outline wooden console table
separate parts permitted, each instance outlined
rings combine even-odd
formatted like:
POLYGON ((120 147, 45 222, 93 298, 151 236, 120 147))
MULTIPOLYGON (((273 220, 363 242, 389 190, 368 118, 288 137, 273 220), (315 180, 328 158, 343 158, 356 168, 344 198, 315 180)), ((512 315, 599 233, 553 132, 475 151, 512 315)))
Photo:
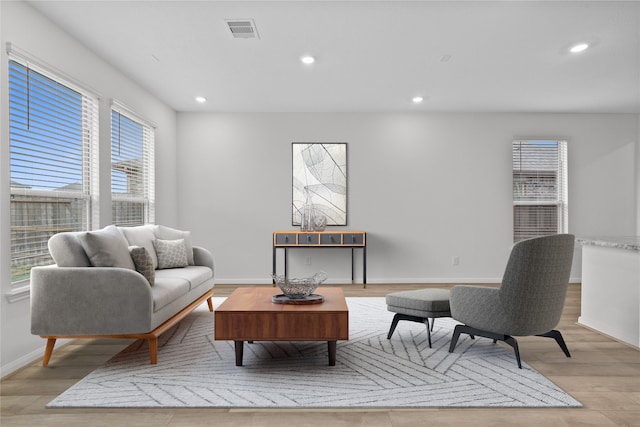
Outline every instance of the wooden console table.
POLYGON ((355 283, 354 268, 354 251, 358 248, 362 249, 363 288, 366 287, 366 232, 360 231, 346 231, 342 232, 332 231, 277 231, 273 233, 273 253, 272 257, 273 269, 273 274, 276 274, 276 249, 284 249, 284 274, 287 275, 287 250, 293 248, 351 248, 351 275, 352 283, 355 283))

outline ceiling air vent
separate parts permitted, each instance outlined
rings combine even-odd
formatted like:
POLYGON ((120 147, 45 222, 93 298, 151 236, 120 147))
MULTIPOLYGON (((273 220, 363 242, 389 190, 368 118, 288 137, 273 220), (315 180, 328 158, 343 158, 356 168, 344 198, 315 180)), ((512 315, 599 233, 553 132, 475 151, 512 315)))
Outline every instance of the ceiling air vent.
POLYGON ((225 20, 231 33, 233 38, 250 39, 254 38, 259 40, 259 36, 253 19, 235 19, 233 20, 225 20))

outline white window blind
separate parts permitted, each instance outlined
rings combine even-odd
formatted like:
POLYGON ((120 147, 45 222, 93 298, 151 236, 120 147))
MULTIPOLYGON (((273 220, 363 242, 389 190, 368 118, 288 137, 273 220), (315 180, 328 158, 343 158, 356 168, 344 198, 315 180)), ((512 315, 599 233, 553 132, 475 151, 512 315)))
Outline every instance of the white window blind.
POLYGON ((31 266, 52 264, 47 247, 47 240, 57 232, 88 230, 97 213, 93 209, 97 195, 97 147, 98 101, 96 97, 64 81, 59 77, 20 58, 12 58, 9 62, 9 91, 10 155, 12 284, 29 278, 31 266))
POLYGON ((132 226, 155 222, 155 196, 154 189, 155 185, 154 168, 154 128, 121 107, 115 105, 112 109, 111 125, 112 193, 112 212, 114 224, 125 226, 132 226))
POLYGON ((514 141, 512 145, 513 165, 513 201, 514 241, 541 236, 568 232, 568 202, 567 167, 567 146, 566 141, 514 141))

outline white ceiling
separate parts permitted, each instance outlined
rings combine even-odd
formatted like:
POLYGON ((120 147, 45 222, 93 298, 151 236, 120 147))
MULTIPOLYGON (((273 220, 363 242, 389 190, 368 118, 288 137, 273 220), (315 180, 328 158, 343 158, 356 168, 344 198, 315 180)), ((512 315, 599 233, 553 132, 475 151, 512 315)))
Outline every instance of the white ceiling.
POLYGON ((36 9, 177 111, 274 112, 414 111, 473 112, 640 112, 640 3, 603 1, 495 1, 235 1, 28 1, 36 9), (224 19, 253 18, 261 39, 233 39, 224 19), (592 48, 578 55, 567 54, 567 47, 582 40, 594 43, 592 48), (304 66, 298 59, 307 52, 318 59, 312 66, 304 66), (421 105, 412 105, 411 98, 419 94, 426 99, 421 105), (200 105, 193 100, 196 95, 206 96, 208 103, 200 105), (440 60, 445 55, 450 55, 449 62, 440 60))

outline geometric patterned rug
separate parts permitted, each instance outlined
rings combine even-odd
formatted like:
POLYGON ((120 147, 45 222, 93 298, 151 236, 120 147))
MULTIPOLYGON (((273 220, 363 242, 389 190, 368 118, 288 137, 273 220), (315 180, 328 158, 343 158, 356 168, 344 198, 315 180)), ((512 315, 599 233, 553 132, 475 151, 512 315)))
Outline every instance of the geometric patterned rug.
MULTIPOLYGON (((455 321, 448 318, 437 318, 432 336, 433 349, 428 348, 426 326, 415 322, 400 322, 391 340, 385 339, 394 313, 387 312, 384 298, 347 298, 350 332, 348 341, 338 341, 335 367, 328 366, 326 342, 263 342, 245 343, 243 367, 236 367, 233 341, 213 341, 213 316, 204 303, 172 330, 160 337, 158 365, 150 365, 147 345, 137 342, 91 373, 48 404, 48 408, 72 407, 131 408, 424 408, 449 407, 582 407, 580 403, 525 363, 518 369, 513 352, 487 339, 462 335, 453 354, 447 351, 455 321)), ((218 307, 225 298, 214 298, 214 307, 218 307)))

